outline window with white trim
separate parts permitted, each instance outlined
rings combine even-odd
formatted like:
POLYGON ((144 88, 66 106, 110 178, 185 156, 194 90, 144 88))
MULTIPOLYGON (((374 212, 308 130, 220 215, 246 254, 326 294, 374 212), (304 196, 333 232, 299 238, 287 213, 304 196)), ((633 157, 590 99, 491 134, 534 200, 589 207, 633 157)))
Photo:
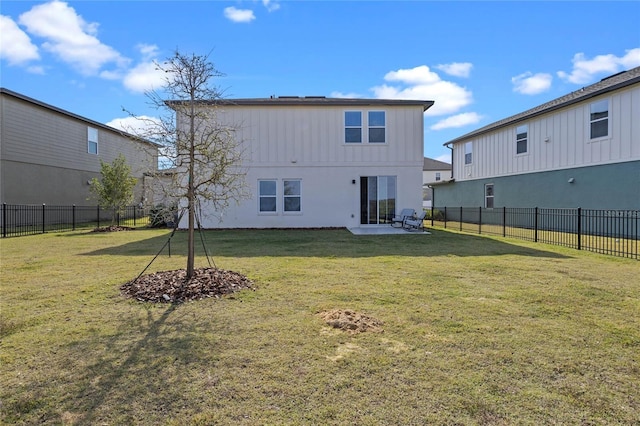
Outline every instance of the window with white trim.
POLYGON ((464 147, 465 151, 464 162, 465 165, 470 164, 472 164, 472 142, 466 142, 464 147))
POLYGON ((297 179, 298 180, 283 180, 283 208, 284 212, 301 212, 301 180, 297 179))
POLYGON ((362 143, 362 111, 345 111, 345 143, 362 143))
POLYGON ((369 143, 386 143, 386 133, 385 129, 386 121, 386 116, 385 111, 368 111, 368 139, 369 143))
POLYGON ((268 213, 275 213, 277 210, 277 184, 276 180, 258 180, 259 192, 259 212, 268 213))
POLYGON ((524 124, 516 127, 516 154, 521 154, 527 152, 528 137, 528 125, 524 124))
POLYGON ((494 185, 492 184, 485 184, 485 208, 494 208, 494 185))
POLYGON ((87 131, 87 138, 88 142, 87 149, 89 154, 98 154, 98 130, 94 128, 88 126, 87 131))
POLYGON ((592 103, 590 106, 590 140, 606 137, 609 135, 609 105, 608 98, 600 101, 592 103))

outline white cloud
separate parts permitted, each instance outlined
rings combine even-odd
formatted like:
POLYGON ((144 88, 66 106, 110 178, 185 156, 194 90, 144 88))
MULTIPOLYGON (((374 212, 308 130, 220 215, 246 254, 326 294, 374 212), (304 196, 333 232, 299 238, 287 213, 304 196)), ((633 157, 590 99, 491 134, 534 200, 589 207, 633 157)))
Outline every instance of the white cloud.
POLYGON ((425 115, 433 116, 438 115, 451 114, 472 103, 472 93, 464 88, 454 83, 442 80, 439 75, 431 71, 428 66, 423 65, 410 69, 402 69, 385 74, 385 80, 400 83, 396 85, 385 84, 371 88, 377 98, 388 99, 406 99, 432 100, 436 103, 426 111, 425 115))
POLYGON ((166 82, 166 74, 159 69, 155 59, 158 54, 158 49, 157 45, 139 44, 135 47, 137 47, 142 57, 142 61, 134 67, 126 71, 123 77, 123 85, 129 90, 135 93, 142 93, 161 88, 166 82))
POLYGON ((573 70, 569 73, 562 71, 556 73, 562 79, 571 83, 578 84, 587 84, 593 82, 597 75, 608 74, 613 74, 617 72, 635 67, 640 65, 640 48, 635 48, 626 51, 625 55, 621 57, 616 56, 612 54, 598 55, 591 59, 587 59, 583 53, 579 53, 575 54, 572 60, 573 64, 573 70))
POLYGON ((542 73, 533 74, 530 72, 526 72, 514 77, 511 80, 514 86, 512 91, 527 95, 535 95, 549 90, 553 78, 550 74, 542 73))
POLYGON ((444 119, 439 121, 435 124, 430 127, 431 130, 441 130, 449 128, 457 128, 472 124, 477 124, 483 117, 477 113, 473 112, 467 112, 448 117, 444 119))
POLYGON ((462 77, 466 78, 469 77, 471 70, 473 66, 471 63, 465 62, 466 63, 461 63, 441 64, 436 66, 436 68, 450 75, 458 77, 462 77))
POLYGON ((385 76, 384 79, 388 81, 399 81, 408 84, 422 85, 425 84, 432 84, 441 80, 437 73, 430 71, 429 66, 423 65, 410 69, 402 69, 395 71, 388 72, 385 76))
POLYGON ((160 119, 154 117, 144 116, 140 116, 138 117, 134 117, 116 118, 106 123, 106 125, 123 131, 135 136, 146 137, 151 135, 160 133, 160 129, 162 128, 160 119))
POLYGON ((280 5, 277 1, 267 0, 262 0, 262 2, 264 6, 268 11, 268 12, 272 12, 277 10, 280 9, 280 5))
POLYGON ((255 18, 254 11, 247 9, 238 9, 234 7, 228 7, 224 9, 224 16, 228 19, 234 22, 239 23, 247 23, 253 21, 255 18))
POLYGON ((335 91, 330 94, 330 97, 335 98, 346 98, 350 99, 357 98, 362 98, 363 96, 359 94, 354 92, 349 93, 335 92, 335 91))
POLYGON ((444 154, 435 158, 435 160, 451 164, 451 154, 444 154))
POLYGON ((63 1, 54 1, 36 6, 19 16, 19 22, 26 27, 30 34, 44 38, 43 48, 79 70, 84 75, 97 75, 101 68, 108 64, 114 63, 119 67, 125 66, 128 62, 115 49, 100 42, 96 36, 98 27, 98 23, 88 23, 63 1))
POLYGON ((3 35, 0 38, 0 58, 5 59, 12 65, 22 64, 31 61, 40 59, 37 46, 34 45, 27 34, 19 28, 17 24, 8 16, 0 15, 0 33, 3 35))

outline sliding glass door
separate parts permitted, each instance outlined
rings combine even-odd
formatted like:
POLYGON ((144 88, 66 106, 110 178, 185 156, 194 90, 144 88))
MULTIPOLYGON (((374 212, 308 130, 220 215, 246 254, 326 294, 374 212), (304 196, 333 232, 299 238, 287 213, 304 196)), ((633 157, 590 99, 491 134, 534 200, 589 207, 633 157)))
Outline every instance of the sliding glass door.
POLYGON ((396 176, 365 176, 360 178, 360 201, 361 206, 360 221, 361 224, 383 224, 390 223, 395 214, 396 194, 396 176))

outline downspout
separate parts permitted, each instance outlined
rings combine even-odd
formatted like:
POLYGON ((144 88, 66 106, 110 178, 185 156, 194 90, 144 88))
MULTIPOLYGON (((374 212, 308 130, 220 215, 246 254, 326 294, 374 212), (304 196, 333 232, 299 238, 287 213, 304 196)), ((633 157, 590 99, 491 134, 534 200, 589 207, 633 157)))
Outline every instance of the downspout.
POLYGON ((444 145, 447 148, 451 150, 451 174, 450 178, 453 179, 454 177, 454 158, 453 149, 448 143, 444 145))

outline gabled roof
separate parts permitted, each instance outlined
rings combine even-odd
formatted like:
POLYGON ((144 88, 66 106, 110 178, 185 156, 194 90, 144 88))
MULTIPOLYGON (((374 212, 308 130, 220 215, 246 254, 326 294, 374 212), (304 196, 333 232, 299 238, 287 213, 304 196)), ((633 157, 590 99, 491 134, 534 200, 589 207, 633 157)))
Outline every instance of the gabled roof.
POLYGON ((116 133, 122 136, 139 142, 146 143, 156 146, 162 146, 159 144, 154 142, 128 133, 110 126, 73 113, 32 98, 10 90, 5 88, 0 87, 0 94, 6 95, 58 113, 84 122, 94 127, 98 127, 111 132, 116 133))
POLYGON ((423 171, 432 170, 443 170, 447 171, 452 169, 452 168, 451 164, 437 160, 425 157, 424 156, 423 171))
POLYGON ((613 91, 632 85, 640 83, 640 66, 624 72, 621 72, 605 78, 594 84, 583 88, 518 114, 512 116, 498 121, 471 132, 447 142, 443 145, 449 145, 458 142, 492 131, 496 129, 517 123, 531 118, 546 113, 613 91))
MULTIPOLYGON (((353 107, 374 106, 378 107, 385 106, 421 106, 424 112, 433 105, 435 101, 421 100, 387 99, 342 98, 329 98, 322 96, 307 96, 303 97, 295 96, 273 96, 268 98, 250 98, 228 99, 220 99, 208 101, 198 101, 198 103, 209 104, 214 105, 245 106, 336 106, 353 107)), ((169 105, 175 103, 179 103, 182 101, 177 100, 173 101, 166 101, 169 105)))

